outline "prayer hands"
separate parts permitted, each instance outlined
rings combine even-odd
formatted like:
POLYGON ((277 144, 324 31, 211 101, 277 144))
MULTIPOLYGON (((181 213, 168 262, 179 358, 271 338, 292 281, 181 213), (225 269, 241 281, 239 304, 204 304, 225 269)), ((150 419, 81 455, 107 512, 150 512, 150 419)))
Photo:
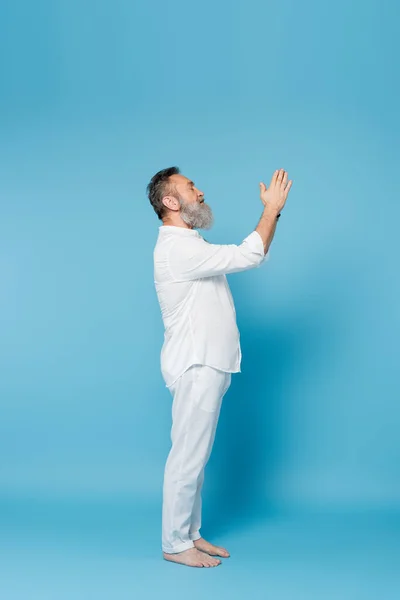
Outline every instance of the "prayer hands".
POLYGON ((288 181, 288 175, 286 171, 282 169, 275 171, 272 177, 269 188, 267 188, 265 184, 261 182, 260 185, 260 198, 264 205, 275 209, 278 214, 285 205, 288 194, 292 185, 292 180, 288 181))

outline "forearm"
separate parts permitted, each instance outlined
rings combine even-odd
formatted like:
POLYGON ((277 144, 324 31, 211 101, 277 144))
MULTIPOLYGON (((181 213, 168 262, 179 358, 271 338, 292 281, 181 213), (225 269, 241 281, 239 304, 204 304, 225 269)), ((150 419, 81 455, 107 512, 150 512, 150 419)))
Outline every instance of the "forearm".
POLYGON ((257 226, 255 230, 258 232, 262 239, 264 246, 264 251, 266 254, 268 250, 274 236, 278 219, 277 218, 277 210, 268 206, 265 206, 263 213, 257 226))

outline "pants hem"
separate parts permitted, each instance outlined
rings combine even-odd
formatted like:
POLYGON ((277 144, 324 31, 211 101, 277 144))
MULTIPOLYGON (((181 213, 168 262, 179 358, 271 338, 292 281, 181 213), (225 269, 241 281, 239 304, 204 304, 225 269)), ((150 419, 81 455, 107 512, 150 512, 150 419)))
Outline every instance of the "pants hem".
POLYGON ((173 554, 182 552, 186 550, 194 547, 194 544, 192 540, 189 540, 189 541, 181 543, 173 548, 168 548, 164 546, 162 546, 163 553, 164 552, 168 554, 173 554))
POLYGON ((201 535, 199 531, 196 532, 192 534, 189 534, 189 536, 190 540, 195 541, 201 538, 201 535))

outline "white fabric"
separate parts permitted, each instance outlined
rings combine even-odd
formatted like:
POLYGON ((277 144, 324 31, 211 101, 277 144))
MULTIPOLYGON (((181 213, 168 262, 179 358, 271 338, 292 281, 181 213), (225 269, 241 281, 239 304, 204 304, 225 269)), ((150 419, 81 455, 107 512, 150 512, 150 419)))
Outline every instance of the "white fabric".
POLYGON ((172 426, 171 435, 172 445, 165 468, 163 491, 162 532, 162 550, 167 553, 181 552, 194 546, 193 541, 200 538, 201 518, 201 493, 204 477, 204 469, 210 456, 215 436, 222 400, 231 383, 231 374, 202 365, 193 365, 182 375, 170 389, 173 396, 172 411, 172 426))
POLYGON ((269 251, 265 255, 262 238, 255 229, 240 245, 223 245, 211 244, 204 240, 196 230, 181 227, 164 225, 159 228, 159 233, 154 252, 154 280, 165 329, 163 346, 161 352, 161 372, 168 388, 193 364, 203 364, 231 373, 240 372, 241 357, 240 336, 236 322, 236 313, 226 274, 247 270, 258 266, 269 257, 269 251))

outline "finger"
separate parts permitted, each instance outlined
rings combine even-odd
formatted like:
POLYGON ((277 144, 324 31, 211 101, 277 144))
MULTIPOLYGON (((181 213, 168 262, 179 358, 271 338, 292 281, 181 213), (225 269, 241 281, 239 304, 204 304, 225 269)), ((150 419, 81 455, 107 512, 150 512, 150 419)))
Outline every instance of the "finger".
POLYGON ((277 178, 279 173, 279 170, 275 170, 273 174, 271 179, 270 186, 274 186, 276 183, 277 178))
POLYGON ((277 179, 277 183, 280 184, 282 182, 284 175, 285 171, 282 169, 280 169, 279 172, 277 179))
POLYGON ((287 184, 288 176, 288 174, 285 170, 284 173, 284 177, 283 175, 282 185, 284 189, 285 189, 285 188, 287 184))
POLYGON ((289 192, 292 186, 293 181, 291 179, 287 184, 285 190, 286 197, 289 192))

